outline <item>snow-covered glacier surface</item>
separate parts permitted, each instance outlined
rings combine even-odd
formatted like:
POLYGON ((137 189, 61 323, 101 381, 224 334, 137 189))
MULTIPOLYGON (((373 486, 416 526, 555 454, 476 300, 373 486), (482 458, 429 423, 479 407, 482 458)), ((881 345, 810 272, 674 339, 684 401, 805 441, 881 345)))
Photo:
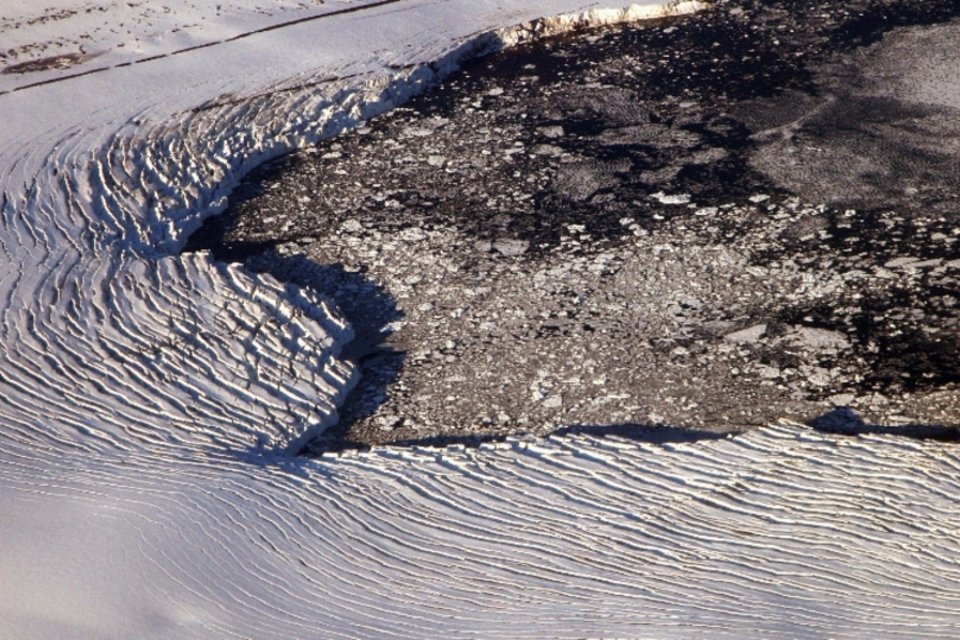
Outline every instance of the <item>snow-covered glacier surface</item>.
POLYGON ((0 636, 13 638, 658 637, 946 637, 957 627, 960 460, 954 447, 885 437, 834 439, 784 423, 732 438, 663 446, 578 436, 459 449, 390 449, 310 461, 288 453, 336 419, 336 408, 356 376, 338 354, 352 332, 335 308, 306 291, 178 250, 191 230, 220 209, 235 180, 259 162, 367 119, 438 80, 464 56, 582 24, 696 10, 694 2, 599 12, 593 2, 558 0, 328 2, 323 4, 226 2, 215 16, 175 1, 161 14, 131 2, 99 13, 80 3, 47 0, 5 17, 0 28, 18 48, 17 71, 0 74, 0 636))

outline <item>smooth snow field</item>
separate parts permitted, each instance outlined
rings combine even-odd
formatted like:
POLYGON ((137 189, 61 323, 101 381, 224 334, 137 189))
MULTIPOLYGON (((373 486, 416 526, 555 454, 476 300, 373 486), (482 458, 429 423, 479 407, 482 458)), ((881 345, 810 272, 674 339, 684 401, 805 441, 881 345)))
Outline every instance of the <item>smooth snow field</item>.
POLYGON ((801 638, 952 637, 960 627, 959 458, 955 445, 885 436, 832 437, 786 422, 734 437, 666 445, 580 435, 441 449, 386 448, 309 460, 291 454, 337 418, 337 407, 357 379, 353 367, 338 356, 352 329, 333 307, 310 292, 178 249, 204 218, 219 212, 236 180, 260 163, 381 113, 443 78, 462 58, 577 26, 696 11, 693 1, 604 11, 584 0, 409 0, 301 2, 238 0, 198 8, 185 0, 155 3, 43 0, 0 8, 0 237, 0 635, 10 639, 204 638, 801 638))

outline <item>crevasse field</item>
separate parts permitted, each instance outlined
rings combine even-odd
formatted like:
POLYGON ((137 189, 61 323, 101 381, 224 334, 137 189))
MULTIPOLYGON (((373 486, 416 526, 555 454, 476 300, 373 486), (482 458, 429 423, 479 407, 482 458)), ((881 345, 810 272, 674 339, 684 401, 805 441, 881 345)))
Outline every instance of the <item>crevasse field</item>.
POLYGON ((664 445, 580 436, 509 440, 472 449, 385 448, 312 460, 289 454, 337 419, 336 408, 356 380, 354 370, 337 356, 352 332, 337 310, 309 292, 178 250, 203 219, 220 211, 234 183, 261 162, 359 123, 438 81, 465 57, 582 25, 696 11, 697 2, 603 10, 584 0, 414 0, 295 2, 123 3, 44 0, 0 9, 0 40, 17 55, 0 77, 0 636, 6 638, 679 638, 802 638, 951 637, 960 625, 959 460, 955 446, 883 436, 833 437, 785 422, 726 439, 664 445))

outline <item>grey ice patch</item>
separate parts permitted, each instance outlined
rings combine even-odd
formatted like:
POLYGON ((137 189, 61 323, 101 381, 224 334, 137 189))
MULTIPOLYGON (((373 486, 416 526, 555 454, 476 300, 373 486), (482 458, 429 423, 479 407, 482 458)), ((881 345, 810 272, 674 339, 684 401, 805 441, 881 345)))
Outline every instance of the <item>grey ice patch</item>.
POLYGON ((514 257, 519 256, 525 253, 529 246, 529 241, 509 238, 497 239, 492 244, 492 249, 507 257, 514 257))
POLYGON ((778 99, 754 102, 736 115, 760 132, 753 137, 762 143, 751 159, 752 166, 786 188, 798 193, 810 201, 854 204, 871 207, 913 206, 918 201, 942 199, 960 193, 960 71, 952 41, 960 30, 960 25, 952 24, 930 29, 917 28, 890 32, 878 46, 843 57, 836 67, 827 66, 818 78, 819 90, 816 98, 789 92, 778 99))
POLYGON ((751 326, 747 328, 724 335, 725 340, 736 343, 753 343, 759 341, 766 333, 768 324, 764 323, 751 326))
POLYGON ((821 328, 800 326, 795 328, 794 332, 789 337, 790 341, 812 350, 825 351, 835 351, 849 348, 851 344, 847 336, 839 332, 821 328))

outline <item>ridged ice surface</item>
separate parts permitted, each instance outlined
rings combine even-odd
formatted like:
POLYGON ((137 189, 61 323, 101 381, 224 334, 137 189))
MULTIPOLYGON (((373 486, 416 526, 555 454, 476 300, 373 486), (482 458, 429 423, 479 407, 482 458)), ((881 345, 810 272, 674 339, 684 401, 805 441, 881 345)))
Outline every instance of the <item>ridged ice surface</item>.
POLYGON ((63 619, 88 625, 77 637, 109 637, 98 624, 140 629, 155 637, 349 638, 740 637, 820 638, 951 637, 957 625, 957 608, 960 460, 954 447, 889 438, 830 439, 783 424, 731 439, 662 446, 582 437, 535 442, 514 441, 473 450, 389 450, 310 462, 284 460, 262 465, 238 455, 114 456, 57 450, 6 452, 0 482, 15 493, 6 508, 21 514, 18 523, 0 521, 0 531, 18 584, 4 592, 4 623, 37 633, 36 611, 17 604, 32 594, 58 593, 43 612, 49 629, 35 637, 72 637, 51 631, 63 619), (62 531, 49 555, 37 551, 36 531, 62 531), (94 598, 82 588, 86 576, 106 581, 94 598), (45 571, 77 580, 52 584, 45 571))
POLYGON ((68 73, 4 78, 0 95, 0 586, 0 636, 13 638, 704 637, 948 637, 958 625, 958 460, 954 446, 886 438, 825 438, 791 425, 772 426, 734 439, 664 446, 578 437, 444 450, 387 450, 308 462, 288 454, 332 421, 356 374, 337 354, 352 334, 337 310, 307 291, 176 250, 204 217, 216 212, 238 178, 261 161, 356 123, 436 81, 465 55, 585 24, 633 19, 660 11, 655 7, 589 13, 575 0, 490 2, 398 0, 372 3, 329 2, 305 20, 252 22, 247 33, 164 48, 159 58, 68 73), (540 15, 566 13, 567 17, 507 28, 540 15))

